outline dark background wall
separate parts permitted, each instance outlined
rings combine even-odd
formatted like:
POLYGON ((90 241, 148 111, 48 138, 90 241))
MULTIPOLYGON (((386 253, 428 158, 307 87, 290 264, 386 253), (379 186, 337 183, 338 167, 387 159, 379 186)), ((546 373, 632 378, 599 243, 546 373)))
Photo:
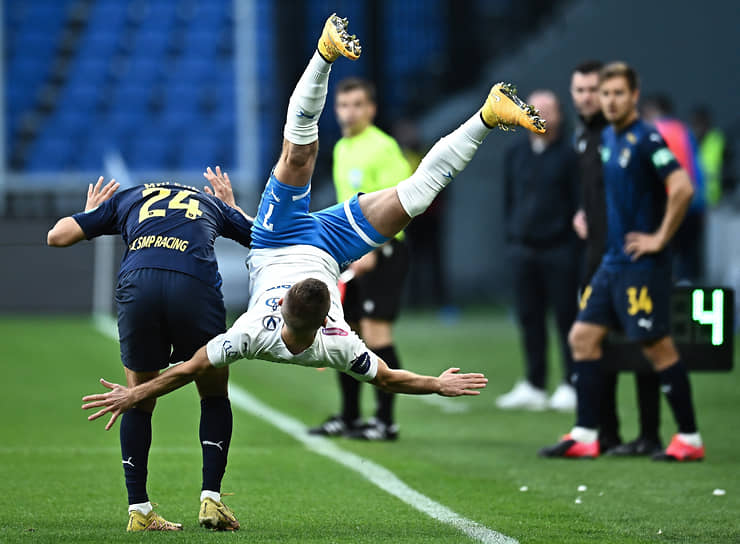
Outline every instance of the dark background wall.
MULTIPOLYGON (((569 3, 551 21, 539 37, 530 41, 514 55, 486 67, 486 76, 472 88, 453 97, 422 119, 421 127, 424 138, 430 144, 476 110, 492 84, 502 80, 515 82, 523 95, 542 87, 554 89, 572 114, 568 92, 571 69, 583 59, 624 60, 634 65, 641 75, 643 93, 665 91, 673 97, 680 117, 696 104, 709 104, 716 120, 729 136, 737 138, 737 123, 740 118, 740 60, 739 49, 740 10, 737 2, 730 0, 709 0, 700 4, 687 0, 664 1, 616 0, 584 1, 569 3)), ((488 137, 474 160, 450 187, 450 206, 446 221, 446 267, 455 299, 467 301, 499 300, 507 297, 509 281, 503 243, 501 193, 502 156, 512 141, 510 134, 500 133, 488 137)))

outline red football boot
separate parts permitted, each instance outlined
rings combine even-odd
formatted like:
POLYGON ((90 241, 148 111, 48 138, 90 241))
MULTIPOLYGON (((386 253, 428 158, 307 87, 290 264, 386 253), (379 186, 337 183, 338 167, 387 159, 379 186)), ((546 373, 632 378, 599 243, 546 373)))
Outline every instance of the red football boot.
POLYGON ((542 457, 558 457, 588 459, 594 459, 598 457, 600 453, 600 449, 598 440, 591 442, 579 442, 573 439, 570 434, 565 434, 557 444, 543 448, 537 454, 542 457))
POLYGON ((653 456, 653 460, 666 461, 699 461, 703 459, 705 455, 705 448, 703 445, 699 447, 693 446, 681 440, 678 434, 675 434, 667 448, 663 451, 658 453, 653 456))

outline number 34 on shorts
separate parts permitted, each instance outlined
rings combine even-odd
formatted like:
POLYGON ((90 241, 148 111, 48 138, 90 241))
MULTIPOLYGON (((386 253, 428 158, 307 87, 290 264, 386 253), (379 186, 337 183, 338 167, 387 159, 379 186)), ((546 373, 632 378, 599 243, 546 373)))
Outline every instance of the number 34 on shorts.
POLYGON ((648 292, 647 286, 641 286, 638 290, 638 287, 631 286, 626 289, 626 293, 628 305, 627 311, 628 315, 633 316, 642 311, 647 314, 651 314, 653 310, 653 302, 648 292))
MULTIPOLYGON (((649 294, 647 286, 636 287, 631 286, 626 288, 625 295, 628 301, 627 314, 633 316, 642 311, 647 314, 651 314, 653 310, 653 302, 649 294)), ((587 285, 580 297, 579 305, 581 310, 585 310, 588 304, 589 299, 593 291, 592 286, 587 285)))

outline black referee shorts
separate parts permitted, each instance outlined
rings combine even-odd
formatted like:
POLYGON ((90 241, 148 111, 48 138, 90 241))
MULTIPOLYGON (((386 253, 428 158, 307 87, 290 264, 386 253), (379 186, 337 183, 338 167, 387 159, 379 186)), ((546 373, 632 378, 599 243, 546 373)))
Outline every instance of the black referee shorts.
POLYGON ((387 321, 395 321, 400 310, 403 287, 408 270, 409 262, 408 248, 405 242, 393 239, 377 250, 378 258, 376 267, 369 272, 349 282, 347 286, 343 307, 346 321, 351 322, 357 322, 362 318, 369 318, 387 321))

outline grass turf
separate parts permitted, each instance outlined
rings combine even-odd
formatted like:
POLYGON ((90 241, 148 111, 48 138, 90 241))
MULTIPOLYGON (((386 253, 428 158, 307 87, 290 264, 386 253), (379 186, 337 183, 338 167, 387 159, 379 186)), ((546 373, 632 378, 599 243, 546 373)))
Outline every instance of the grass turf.
MULTIPOLYGON (((478 398, 399 397, 396 403, 402 438, 396 443, 361 443, 339 438, 337 445, 386 466, 411 487, 464 516, 523 542, 735 542, 740 540, 740 438, 737 417, 739 379, 737 373, 692 375, 701 432, 708 446, 708 460, 697 464, 658 464, 645 459, 601 459, 594 461, 541 460, 534 455, 539 447, 552 442, 572 425, 572 415, 553 413, 500 412, 492 405, 495 396, 509 389, 521 370, 517 331, 499 311, 466 312, 458 323, 446 326, 431 315, 408 315, 399 323, 397 337, 405 367, 435 375, 449 365, 487 372, 490 387, 478 398), (727 489, 727 496, 713 496, 714 488, 727 489)), ((124 379, 116 343, 96 332, 87 318, 45 318, 7 317, 0 320, 2 442, 0 446, 0 542, 117 542, 143 538, 124 533, 127 516, 117 431, 104 432, 102 422, 88 423, 79 408, 81 395, 99 390, 97 378, 124 379)), ((246 540, 253 542, 470 542, 458 530, 431 519, 373 486, 355 473, 309 451, 292 438, 235 408, 234 435, 224 490, 237 492, 226 500, 242 521, 243 530, 234 534, 209 533, 196 526, 201 463, 197 432, 199 414, 196 390, 191 386, 160 400, 154 420, 154 444, 150 457, 150 495, 166 518, 185 523, 183 534, 147 534, 146 539, 191 542, 246 540)), ((245 361, 232 366, 232 380, 275 408, 311 426, 337 410, 338 396, 334 374, 296 367, 245 361)), ((625 439, 636 435, 636 414, 631 376, 620 378, 620 405, 625 439)), ((663 404, 663 437, 667 441, 674 428, 667 405, 663 404)), ((363 387, 365 414, 372 413, 373 391, 363 387)))

